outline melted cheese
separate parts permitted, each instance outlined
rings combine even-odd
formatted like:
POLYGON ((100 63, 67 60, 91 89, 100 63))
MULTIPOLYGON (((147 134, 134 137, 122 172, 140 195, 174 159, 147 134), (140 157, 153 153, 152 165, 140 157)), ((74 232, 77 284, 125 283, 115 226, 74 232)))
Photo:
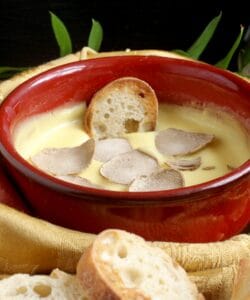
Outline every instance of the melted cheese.
MULTIPOLYGON (((193 171, 182 171, 186 186, 202 183, 221 176, 230 171, 229 167, 237 167, 250 158, 250 146, 249 137, 245 130, 239 122, 227 113, 223 112, 218 113, 211 109, 199 109, 174 105, 160 104, 159 109, 157 131, 169 128, 175 128, 187 131, 199 132, 211 134, 215 135, 215 140, 204 148, 190 155, 186 155, 181 159, 187 159, 200 156, 202 160, 201 166, 197 169, 193 171)), ((83 123, 85 107, 84 104, 78 104, 73 106, 60 108, 48 113, 37 115, 26 120, 19 124, 15 130, 13 135, 14 145, 21 156, 27 160, 40 151, 45 148, 56 147, 71 147, 79 145, 89 138, 83 129, 83 123)), ((143 133, 131 133, 125 135, 133 148, 141 150, 157 158, 160 165, 165 166, 166 160, 173 160, 173 158, 161 155, 157 150, 154 143, 155 132, 145 132, 143 133)), ((126 186, 112 183, 100 175, 99 170, 102 163, 94 160, 88 168, 81 172, 80 176, 87 178, 92 182, 102 186, 107 189, 118 190, 126 190, 126 186)))

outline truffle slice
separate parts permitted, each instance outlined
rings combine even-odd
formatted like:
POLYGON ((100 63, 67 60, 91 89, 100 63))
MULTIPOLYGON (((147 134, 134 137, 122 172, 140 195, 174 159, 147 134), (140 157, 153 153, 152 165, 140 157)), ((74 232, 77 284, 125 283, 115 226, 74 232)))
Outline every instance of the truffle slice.
POLYGON ((94 155, 94 159, 103 162, 105 162, 111 159, 117 155, 128 152, 132 150, 132 148, 127 139, 123 138, 109 138, 97 141, 96 142, 95 152, 94 155))
POLYGON ((31 158, 31 161, 39 168, 45 171, 57 176, 64 175, 76 174, 86 168, 90 163, 94 154, 95 143, 93 139, 90 139, 85 142, 79 146, 70 148, 48 148, 44 149, 40 152, 31 158))
POLYGON ((168 190, 171 189, 180 188, 184 186, 184 180, 180 172, 177 171, 172 169, 167 169, 163 170, 159 170, 155 172, 148 175, 142 175, 136 178, 129 187, 129 191, 133 192, 152 191, 168 190))
POLYGON ((227 165, 228 170, 232 171, 233 170, 236 168, 228 164, 227 165))
POLYGON ((72 183, 78 185, 82 186, 95 188, 98 189, 104 189, 101 186, 94 184, 87 179, 76 175, 65 175, 63 176, 59 176, 55 177, 58 178, 64 181, 72 183))
POLYGON ((172 128, 168 128, 168 129, 161 131, 156 135, 155 139, 155 143, 156 147, 161 154, 166 155, 184 155, 192 153, 202 148, 212 141, 214 137, 213 135, 202 133, 188 132, 178 129, 172 128))
POLYGON ((103 164, 100 170, 101 175, 115 183, 124 184, 130 184, 137 176, 150 174, 158 168, 158 162, 152 157, 140 151, 136 150, 132 150, 132 151, 118 155, 109 161, 103 164))
POLYGON ((205 166, 201 169, 207 171, 208 171, 216 169, 216 167, 211 165, 212 166, 205 166))
POLYGON ((201 157, 197 157, 197 158, 186 160, 186 159, 174 161, 167 161, 167 163, 171 168, 179 170, 184 170, 182 171, 189 170, 195 170, 200 167, 201 163, 201 157))

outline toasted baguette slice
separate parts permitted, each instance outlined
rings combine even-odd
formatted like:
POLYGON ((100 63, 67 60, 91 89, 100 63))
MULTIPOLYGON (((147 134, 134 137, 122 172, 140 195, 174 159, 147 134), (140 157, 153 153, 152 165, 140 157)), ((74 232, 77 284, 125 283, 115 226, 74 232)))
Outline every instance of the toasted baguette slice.
POLYGON ((240 261, 236 277, 233 286, 233 290, 231 300, 250 300, 250 259, 245 258, 240 261))
POLYGON ((138 236, 121 230, 106 230, 99 234, 93 243, 81 257, 77 266, 77 276, 88 298, 92 300, 104 300, 108 299, 127 300, 137 299, 144 300, 165 300, 169 299, 174 300, 184 300, 203 299, 196 287, 189 279, 185 271, 164 252, 158 248, 147 244, 145 240, 138 236))
POLYGON ((59 270, 55 269, 49 276, 43 275, 33 275, 33 276, 26 274, 16 274, 4 279, 0 280, 0 299, 8 300, 9 299, 16 299, 20 300, 25 299, 33 300, 42 299, 46 299, 75 300, 86 300, 81 286, 75 276, 70 275, 59 270))
POLYGON ((149 84, 142 80, 132 77, 123 77, 109 83, 96 93, 91 100, 86 112, 84 122, 85 129, 88 134, 96 139, 101 139, 113 137, 120 137, 127 133, 141 131, 141 132, 154 130, 156 126, 158 111, 158 103, 156 95, 154 91, 149 84))

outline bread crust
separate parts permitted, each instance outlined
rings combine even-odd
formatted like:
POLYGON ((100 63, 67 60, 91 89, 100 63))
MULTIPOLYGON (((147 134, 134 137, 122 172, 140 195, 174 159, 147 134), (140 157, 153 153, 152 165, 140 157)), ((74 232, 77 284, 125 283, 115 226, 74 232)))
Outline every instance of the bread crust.
POLYGON ((93 245, 86 250, 84 254, 81 258, 77 265, 77 277, 81 284, 85 289, 87 297, 92 300, 105 300, 103 299, 112 300, 119 300, 120 298, 114 291, 107 283, 106 281, 98 271, 95 260, 93 257, 94 249, 93 245))
MULTIPOLYGON (((110 229, 104 231, 98 235, 96 239, 93 243, 85 252, 80 259, 77 266, 77 277, 89 299, 94 300, 130 300, 134 299, 143 300, 150 300, 155 299, 145 293, 147 292, 139 285, 135 284, 128 286, 124 279, 122 272, 127 269, 128 265, 118 265, 114 262, 117 256, 117 242, 118 240, 118 249, 123 249, 119 247, 126 244, 126 242, 132 241, 132 243, 139 244, 150 252, 150 255, 159 255, 162 260, 162 268, 166 268, 163 265, 167 264, 170 269, 182 279, 182 285, 185 281, 185 286, 188 290, 189 300, 199 300, 204 299, 202 295, 200 295, 195 286, 188 278, 183 269, 175 262, 163 252, 159 249, 155 247, 146 246, 146 242, 140 237, 121 230, 110 229)), ((139 259, 143 254, 138 252, 133 254, 135 259, 139 259)), ((156 284, 156 278, 151 278, 152 282, 152 285, 156 284)), ((132 252, 133 248, 128 248, 128 254, 132 252)), ((121 259, 123 255, 122 251, 119 255, 121 259)), ((141 272, 147 272, 147 268, 141 272)), ((144 248, 137 248, 138 251, 144 248)), ((148 259, 150 257, 144 257, 144 259, 148 259)), ((143 280, 145 280, 147 273, 145 276, 143 280)), ((165 295, 161 295, 162 299, 165 295)), ((184 299, 183 295, 180 299, 184 299)))
MULTIPOLYGON (((106 246, 102 247, 98 239, 87 249, 80 259, 77 265, 77 270, 76 275, 87 295, 91 300, 128 300, 132 299, 141 300, 150 300, 150 298, 146 296, 138 290, 134 289, 124 289, 123 284, 120 277, 118 272, 113 272, 108 263, 103 263, 98 255, 99 252, 105 251, 105 247, 106 246)), ((119 231, 114 231, 113 229, 114 234, 119 235, 119 231)), ((105 235, 105 230, 101 235, 105 235)))
POLYGON ((236 277, 233 284, 233 289, 232 296, 231 300, 250 300, 250 259, 245 258, 245 259, 240 260, 238 268, 236 277))
MULTIPOLYGON (((150 85, 146 82, 138 78, 132 77, 122 77, 110 82, 94 94, 86 111, 84 118, 84 130, 92 137, 97 138, 120 137, 125 133, 137 131, 151 131, 155 129, 157 123, 158 111, 158 102, 156 94, 150 85), (122 106, 126 106, 125 99, 126 101, 127 93, 132 99, 132 104, 127 104, 135 107, 136 108, 141 104, 141 113, 144 115, 142 120, 137 119, 138 124, 138 128, 126 128, 126 125, 131 126, 125 121, 129 119, 129 117, 122 116, 114 107, 114 112, 110 113, 108 109, 112 109, 111 105, 117 105, 118 101, 120 102, 122 106), (110 119, 105 120, 101 123, 106 127, 106 131, 104 134, 98 133, 97 126, 97 115, 99 112, 99 107, 105 102, 109 101, 110 98, 112 100, 112 104, 106 106, 107 109, 101 115, 107 114, 110 115, 110 119), (114 119, 116 113, 120 119, 121 125, 117 132, 117 133, 112 132, 117 123, 117 118, 115 121, 114 119), (113 126, 109 126, 109 124, 113 124, 113 126)), ((133 113, 131 110, 131 116, 133 113)))

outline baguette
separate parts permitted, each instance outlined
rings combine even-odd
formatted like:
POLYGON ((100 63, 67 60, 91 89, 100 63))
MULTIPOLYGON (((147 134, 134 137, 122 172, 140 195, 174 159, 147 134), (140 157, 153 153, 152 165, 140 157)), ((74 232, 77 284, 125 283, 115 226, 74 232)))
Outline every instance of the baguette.
POLYGON ((238 269, 238 271, 233 285, 233 289, 232 296, 231 300, 250 300, 250 259, 242 259, 239 264, 238 269))
POLYGON ((94 95, 86 111, 84 121, 84 126, 87 133, 96 139, 102 139, 116 137, 121 137, 126 133, 141 131, 150 131, 155 129, 157 120, 158 110, 158 103, 156 95, 154 91, 149 84, 142 80, 132 77, 123 77, 109 83, 100 90, 94 95))
POLYGON ((59 270, 60 269, 54 269, 50 275, 37 275, 19 274, 13 275, 4 279, 0 280, 0 300, 15 299, 21 300, 24 299, 34 300, 41 299, 48 299, 52 300, 56 299, 65 300, 87 300, 84 294, 84 292, 76 277, 59 270))
POLYGON ((104 300, 108 299, 127 300, 137 299, 144 300, 167 300, 165 299, 177 300, 186 299, 184 300, 204 299, 195 286, 188 277, 185 271, 164 252, 160 249, 154 246, 150 246, 140 237, 122 230, 111 230, 106 230, 99 234, 93 243, 84 253, 80 259, 77 268, 77 276, 88 298, 92 300, 104 300))

